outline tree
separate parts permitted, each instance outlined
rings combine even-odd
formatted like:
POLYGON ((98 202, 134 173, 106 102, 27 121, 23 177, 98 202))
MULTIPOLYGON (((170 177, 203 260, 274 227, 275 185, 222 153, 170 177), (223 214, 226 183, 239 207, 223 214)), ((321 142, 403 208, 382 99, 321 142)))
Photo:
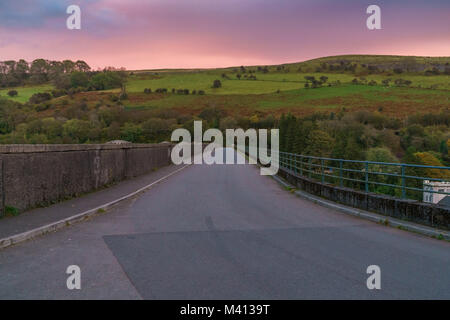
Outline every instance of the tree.
POLYGON ((121 74, 117 72, 113 71, 106 71, 95 74, 90 81, 91 86, 93 87, 97 90, 105 90, 122 87, 123 83, 125 82, 125 80, 121 74))
POLYGON ((220 80, 214 80, 213 85, 212 87, 215 88, 221 88, 222 86, 222 84, 220 80))
MULTIPOLYGON (((432 153, 428 152, 417 152, 419 153, 415 153, 415 156, 419 158, 421 164, 429 166, 443 166, 439 159, 435 157, 432 153)), ((435 178, 448 178, 450 177, 450 173, 446 170, 440 169, 425 169, 425 173, 426 177, 435 178)))
POLYGON ((314 130, 309 133, 308 140, 308 144, 305 149, 305 154, 320 157, 327 157, 331 155, 332 149, 334 144, 334 140, 326 131, 320 130, 314 130))
POLYGON ((74 72, 73 72, 70 77, 71 87, 76 88, 80 87, 85 88, 89 86, 89 79, 88 75, 84 72, 78 71, 74 72))
POLYGON ((69 60, 65 60, 61 63, 63 64, 64 72, 64 73, 71 74, 74 70, 75 72, 75 63, 73 61, 69 60))
POLYGON ((31 64, 30 71, 30 75, 31 73, 30 79, 33 83, 38 84, 44 83, 48 81, 47 75, 48 73, 49 65, 47 60, 41 59, 35 59, 31 64))
POLYGON ((124 125, 120 130, 121 139, 131 142, 142 142, 142 128, 140 125, 127 122, 124 125))
POLYGON ((85 72, 85 73, 90 71, 91 69, 89 65, 84 61, 80 60, 79 60, 77 61, 76 61, 74 66, 75 70, 79 71, 80 72, 85 72))
POLYGON ((371 148, 367 150, 366 155, 366 160, 376 162, 396 163, 398 160, 391 152, 388 148, 384 147, 374 147, 376 148, 371 148))
POLYGON ((66 121, 63 126, 63 135, 69 138, 76 143, 85 143, 88 139, 88 137, 90 129, 90 124, 88 121, 76 119, 72 119, 66 121))

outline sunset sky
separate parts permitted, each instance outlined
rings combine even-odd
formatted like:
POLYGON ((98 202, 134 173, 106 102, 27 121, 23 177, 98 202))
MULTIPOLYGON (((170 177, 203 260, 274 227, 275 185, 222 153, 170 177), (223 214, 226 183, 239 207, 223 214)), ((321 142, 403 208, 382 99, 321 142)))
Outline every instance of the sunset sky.
POLYGON ((128 69, 214 67, 241 65, 274 64, 299 61, 324 56, 343 54, 381 54, 443 56, 450 56, 450 0, 229 0, 33 0, 0 0, 0 60, 24 58, 29 61, 38 58, 84 60, 94 68, 107 66, 124 67, 128 69), (82 30, 68 30, 66 26, 66 8, 72 4, 80 5, 82 15, 82 30), (368 30, 366 26, 366 7, 374 3, 381 7, 382 30, 368 30))

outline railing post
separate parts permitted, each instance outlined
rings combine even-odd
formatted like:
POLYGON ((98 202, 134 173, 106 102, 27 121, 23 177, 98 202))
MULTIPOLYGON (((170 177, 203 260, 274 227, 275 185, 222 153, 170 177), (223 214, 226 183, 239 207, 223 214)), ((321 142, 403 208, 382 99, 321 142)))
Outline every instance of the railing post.
POLYGON ((321 180, 323 184, 324 182, 324 161, 325 160, 321 159, 321 180))
POLYGON ((339 177, 340 182, 339 183, 342 188, 343 184, 343 163, 342 159, 340 160, 339 161, 339 166, 340 170, 339 177))
POLYGON ((300 175, 303 176, 303 156, 300 156, 300 175))
POLYGON ((366 160, 365 165, 365 192, 368 193, 369 191, 369 164, 366 160))
POLYGON ((309 166, 308 177, 311 178, 311 165, 312 159, 311 156, 308 160, 309 166))
POLYGON ((296 175, 298 170, 297 166, 297 162, 298 164, 297 160, 298 156, 297 154, 294 154, 294 171, 296 175))
POLYGON ((402 197, 403 199, 406 198, 406 191, 405 186, 406 188, 405 173, 405 167, 403 164, 401 167, 401 176, 402 192, 402 197))

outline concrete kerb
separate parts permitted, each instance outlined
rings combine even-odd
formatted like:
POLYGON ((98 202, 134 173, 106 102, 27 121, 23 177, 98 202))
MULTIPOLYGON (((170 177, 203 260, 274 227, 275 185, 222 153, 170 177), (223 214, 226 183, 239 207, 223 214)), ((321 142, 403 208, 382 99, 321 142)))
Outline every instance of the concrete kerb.
POLYGON ((171 173, 139 189, 127 195, 107 203, 72 216, 22 233, 6 237, 7 238, 0 239, 0 249, 2 249, 31 239, 48 233, 56 231, 64 227, 80 222, 98 214, 102 213, 103 210, 106 210, 145 191, 160 182, 179 172, 190 165, 186 165, 171 173))

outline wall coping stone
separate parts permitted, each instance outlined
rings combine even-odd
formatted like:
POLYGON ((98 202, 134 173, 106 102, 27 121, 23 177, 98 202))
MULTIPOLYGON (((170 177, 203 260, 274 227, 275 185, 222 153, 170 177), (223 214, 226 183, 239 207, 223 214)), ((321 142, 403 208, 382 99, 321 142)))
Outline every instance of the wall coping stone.
POLYGON ((20 144, 0 145, 0 154, 30 153, 55 152, 85 151, 94 150, 111 150, 124 149, 147 148, 166 148, 171 143, 161 143, 157 144, 34 144, 20 144))

